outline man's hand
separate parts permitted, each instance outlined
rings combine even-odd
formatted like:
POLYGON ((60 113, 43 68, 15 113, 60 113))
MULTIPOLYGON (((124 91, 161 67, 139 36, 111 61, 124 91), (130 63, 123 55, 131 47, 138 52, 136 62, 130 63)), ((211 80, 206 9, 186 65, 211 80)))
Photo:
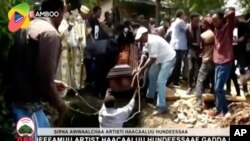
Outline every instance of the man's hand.
MULTIPOLYGON (((66 114, 68 110, 67 105, 63 102, 57 109, 59 116, 57 120, 55 121, 54 126, 57 127, 60 125, 63 120, 63 119, 66 114)), ((56 86, 58 92, 60 92, 64 91, 68 87, 66 83, 62 81, 58 80, 54 80, 54 82, 56 86)))
POLYGON ((241 83, 243 84, 247 84, 248 79, 247 75, 241 75, 240 78, 241 83))
POLYGON ((244 41, 246 39, 244 37, 240 37, 237 41, 237 43, 240 43, 244 41))
POLYGON ((110 95, 112 90, 110 89, 112 88, 108 88, 106 92, 106 96, 105 94, 106 97, 110 95))
POLYGON ((58 92, 61 92, 65 90, 65 88, 66 90, 68 86, 67 85, 65 82, 58 80, 54 80, 54 82, 56 86, 58 92))
POLYGON ((54 125, 55 127, 59 127, 63 120, 63 119, 65 116, 68 110, 68 108, 66 104, 64 102, 58 109, 57 107, 58 115, 59 113, 58 119, 55 120, 54 125))
POLYGON ((141 68, 137 68, 133 70, 132 75, 134 75, 139 72, 137 71, 141 68))
POLYGON ((91 28, 87 28, 87 36, 91 35, 92 29, 91 28))

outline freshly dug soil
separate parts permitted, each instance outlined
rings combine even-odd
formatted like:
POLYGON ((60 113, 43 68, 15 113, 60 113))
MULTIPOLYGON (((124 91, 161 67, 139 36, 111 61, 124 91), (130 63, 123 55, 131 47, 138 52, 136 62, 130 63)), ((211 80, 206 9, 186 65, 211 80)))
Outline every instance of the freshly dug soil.
POLYGON ((233 103, 229 105, 229 111, 231 115, 231 116, 228 117, 222 120, 220 124, 221 127, 227 127, 231 125, 249 125, 250 123, 250 104, 248 103, 243 102, 239 102, 237 103, 233 103))

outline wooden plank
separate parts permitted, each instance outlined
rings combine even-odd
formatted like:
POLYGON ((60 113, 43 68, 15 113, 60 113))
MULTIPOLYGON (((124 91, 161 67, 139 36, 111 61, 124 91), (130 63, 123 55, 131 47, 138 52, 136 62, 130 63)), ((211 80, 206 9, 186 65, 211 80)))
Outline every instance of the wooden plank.
MULTIPOLYGON (((226 95, 227 100, 231 102, 242 102, 246 101, 246 97, 242 95, 243 96, 238 96, 226 95)), ((215 99, 214 94, 203 94, 203 101, 206 101, 204 102, 209 101, 214 101, 215 99)))
MULTIPOLYGON (((166 100, 169 101, 175 101, 181 99, 187 99, 195 97, 195 95, 186 95, 186 91, 181 89, 173 89, 167 88, 166 96, 166 100)), ((242 102, 246 101, 246 97, 243 95, 239 96, 235 96, 227 95, 226 97, 228 101, 235 102, 242 102)), ((215 94, 211 94, 208 93, 204 94, 203 95, 203 101, 207 102, 209 101, 213 101, 215 100, 214 95, 215 94)))

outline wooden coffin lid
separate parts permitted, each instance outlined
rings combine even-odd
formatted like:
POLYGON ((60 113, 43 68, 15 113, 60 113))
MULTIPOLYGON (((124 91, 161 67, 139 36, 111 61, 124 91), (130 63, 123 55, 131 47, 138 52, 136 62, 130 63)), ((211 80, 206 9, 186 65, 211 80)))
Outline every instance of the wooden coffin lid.
POLYGON ((107 76, 107 78, 112 78, 124 76, 132 76, 133 68, 126 64, 120 64, 122 65, 117 65, 111 69, 107 76))

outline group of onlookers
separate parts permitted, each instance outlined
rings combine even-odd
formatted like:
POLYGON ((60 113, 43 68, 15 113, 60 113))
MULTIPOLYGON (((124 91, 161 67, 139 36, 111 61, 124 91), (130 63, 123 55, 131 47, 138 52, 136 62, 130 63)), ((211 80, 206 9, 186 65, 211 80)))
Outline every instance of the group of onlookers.
MULTIPOLYGON (((235 71, 238 66, 243 77, 241 77, 244 92, 248 94, 248 90, 246 82, 249 78, 249 73, 245 74, 250 65, 249 17, 245 20, 236 19, 234 8, 230 8, 226 11, 218 11, 206 16, 202 16, 193 12, 188 19, 183 10, 177 10, 174 20, 163 18, 160 26, 156 27, 157 24, 152 17, 149 21, 142 15, 138 16, 134 15, 132 20, 125 20, 118 26, 112 22, 115 14, 111 12, 105 12, 105 20, 100 22, 101 8, 97 6, 90 10, 87 6, 82 6, 75 11, 71 11, 67 14, 64 14, 67 5, 61 0, 43 0, 41 3, 41 10, 48 11, 57 11, 60 13, 59 17, 50 18, 48 17, 32 19, 29 27, 16 33, 15 43, 10 49, 8 63, 8 69, 6 75, 6 84, 5 99, 10 109, 14 116, 16 122, 24 116, 32 118, 36 123, 35 127, 48 127, 49 123, 43 111, 43 106, 44 100, 58 110, 59 115, 59 119, 55 121, 55 125, 59 125, 67 111, 67 106, 59 95, 66 90, 69 85, 77 89, 83 88, 83 71, 86 71, 85 87, 94 87, 95 93, 99 95, 105 96, 108 85, 106 77, 109 71, 116 62, 116 56, 119 51, 119 47, 129 44, 136 44, 140 51, 140 63, 137 72, 148 76, 148 82, 146 94, 147 102, 153 102, 157 96, 157 110, 155 114, 163 114, 167 109, 167 104, 165 99, 166 93, 166 86, 181 85, 181 79, 188 82, 187 94, 197 93, 197 108, 202 110, 202 94, 207 87, 216 95, 216 110, 208 113, 222 118, 228 112, 226 96, 226 92, 223 87, 227 83, 227 89, 230 94, 231 78, 233 81, 238 95, 240 95, 240 90, 235 71), (62 81, 55 81, 56 77, 62 81)), ((113 125, 114 127, 121 126, 120 117, 128 117, 132 110, 135 104, 134 97, 127 106, 121 109, 115 109, 115 98, 110 95, 105 97, 104 104, 100 112, 99 120, 104 128, 113 125), (115 118, 116 123, 102 123, 115 118)))
MULTIPOLYGON (((164 38, 170 45, 170 47, 174 49, 176 54, 176 62, 172 71, 171 75, 167 80, 166 86, 171 87, 181 85, 181 79, 187 82, 188 88, 185 94, 197 94, 197 109, 202 109, 202 95, 206 89, 210 89, 210 92, 215 94, 216 98, 216 110, 215 115, 222 116, 228 112, 226 94, 231 94, 231 80, 233 80, 237 95, 240 96, 241 92, 237 74, 236 73, 236 68, 239 68, 240 74, 243 76, 250 67, 249 61, 250 49, 249 51, 250 40, 249 35, 250 28, 249 17, 242 19, 236 17, 234 8, 229 8, 226 10, 218 10, 206 16, 203 16, 193 12, 188 19, 183 10, 179 10, 176 12, 176 16, 171 22, 167 18, 162 21, 163 25, 157 28, 150 21, 149 26, 146 26, 151 34, 155 34, 164 38), (227 87, 227 91, 224 90, 225 83, 227 87)), ((242 83, 243 87, 243 91, 245 95, 248 95, 247 83, 242 83)), ((149 70, 148 77, 153 77, 150 72, 155 71, 154 63, 149 70)), ((158 83, 159 79, 154 82, 149 82, 148 92, 152 91, 151 88, 152 83, 158 83)), ((147 95, 148 100, 151 101, 154 97, 147 95)))

